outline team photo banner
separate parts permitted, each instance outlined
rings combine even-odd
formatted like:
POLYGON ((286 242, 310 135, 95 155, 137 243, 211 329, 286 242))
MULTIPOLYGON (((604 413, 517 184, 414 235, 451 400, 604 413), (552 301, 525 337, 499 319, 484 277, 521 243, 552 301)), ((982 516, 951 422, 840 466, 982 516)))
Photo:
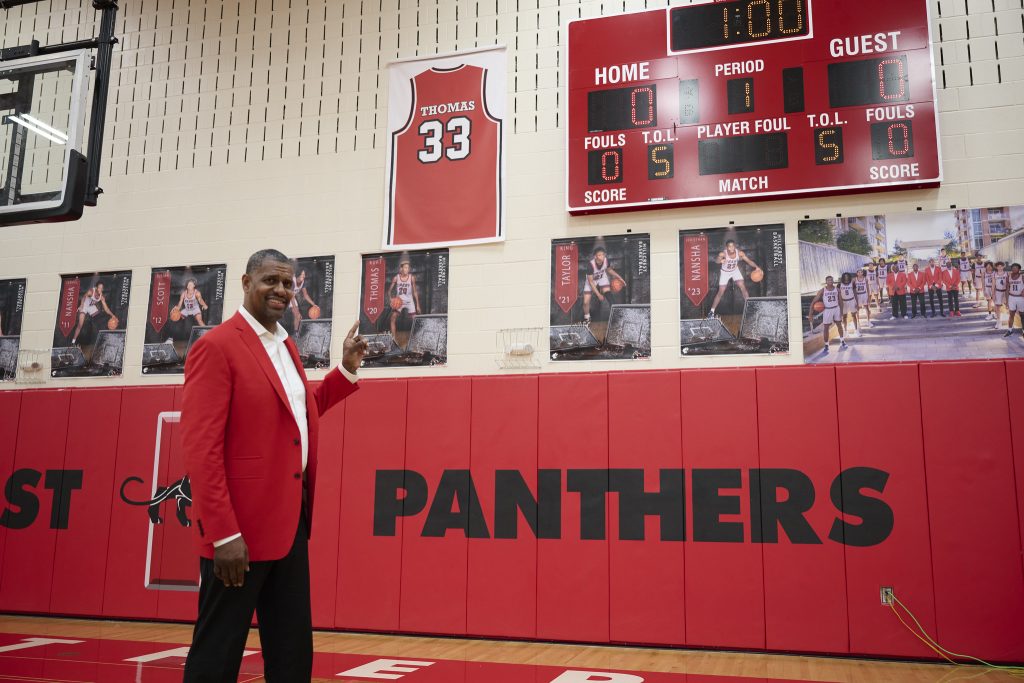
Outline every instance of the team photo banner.
POLYGON ((0 279, 0 381, 12 381, 16 380, 22 326, 25 303, 26 279, 0 279))
POLYGON ((156 268, 152 270, 150 294, 141 372, 145 374, 182 374, 188 353, 198 338, 223 321, 224 295, 226 276, 226 264, 156 268))
POLYGON ((363 367, 414 367, 447 364, 448 306, 448 249, 436 250, 364 255, 362 261, 359 332, 368 341, 369 349, 363 361, 363 367))
POLYGON ((650 280, 650 237, 647 233, 553 240, 551 258, 551 290, 549 340, 551 361, 648 359, 651 355, 650 280))
POLYGON ((1024 206, 986 208, 804 220, 799 223, 803 344, 805 363, 885 362, 1005 358, 1024 357, 1021 325, 1024 314, 1024 206))
POLYGON ((713 228, 700 231, 679 231, 680 353, 684 356, 789 353, 789 342, 785 237, 785 226, 781 224, 713 228))
POLYGON ((129 270, 62 275, 51 355, 51 376, 59 377, 121 376, 123 369, 125 339, 128 317, 132 274, 129 270))
POLYGON ((388 133, 387 137, 385 219, 382 249, 441 247, 504 240, 506 78, 507 58, 504 46, 396 62, 388 64, 388 133))

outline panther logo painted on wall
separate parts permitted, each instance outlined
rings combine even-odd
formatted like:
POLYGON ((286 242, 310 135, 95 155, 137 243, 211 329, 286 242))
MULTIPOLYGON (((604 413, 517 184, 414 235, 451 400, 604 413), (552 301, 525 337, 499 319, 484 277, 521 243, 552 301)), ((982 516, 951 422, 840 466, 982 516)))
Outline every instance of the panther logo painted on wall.
POLYGON ((123 502, 135 506, 148 506, 148 514, 152 524, 163 524, 163 518, 159 515, 161 505, 170 500, 174 501, 176 518, 182 527, 191 527, 191 521, 185 508, 191 507, 192 503, 191 487, 188 475, 186 475, 168 487, 158 487, 154 497, 147 500, 134 500, 128 497, 125 492, 127 486, 133 482, 143 484, 144 480, 138 477, 128 477, 122 484, 120 488, 120 497, 123 502))

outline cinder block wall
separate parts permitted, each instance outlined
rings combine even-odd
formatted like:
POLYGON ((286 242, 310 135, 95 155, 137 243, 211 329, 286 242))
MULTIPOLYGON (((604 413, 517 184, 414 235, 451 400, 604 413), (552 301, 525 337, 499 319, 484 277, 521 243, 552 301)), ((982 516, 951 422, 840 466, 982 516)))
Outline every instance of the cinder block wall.
MULTIPOLYGON (((640 231, 652 233, 653 358, 629 368, 800 363, 798 342, 789 356, 681 359, 678 352, 677 229, 773 222, 786 223, 791 294, 798 294, 796 227, 803 216, 819 217, 1022 204, 1024 196, 1024 0, 931 0, 946 182, 941 189, 572 218, 564 210, 564 28, 569 19, 659 7, 665 3, 540 0, 124 0, 120 12, 107 126, 101 204, 75 223, 0 228, 0 276, 29 278, 22 348, 49 349, 55 317, 60 273, 131 268, 134 274, 124 377, 113 380, 48 380, 51 385, 139 384, 180 381, 142 377, 140 364, 151 267, 226 261, 230 283, 237 283, 249 252, 270 245, 293 255, 337 254, 336 320, 356 319, 361 254, 379 249, 384 199, 385 65, 389 60, 497 44, 509 46, 508 242, 452 250, 448 367, 365 371, 368 376, 494 373, 495 330, 508 327, 547 327, 550 238, 640 231)), ((4 47, 38 39, 44 45, 89 37, 97 30, 96 15, 86 0, 49 0, 0 13, 4 47)), ((541 371, 608 369, 609 365, 544 363, 541 371)), ((227 311, 241 304, 240 286, 228 286, 227 311)), ((793 299, 791 328, 799 330, 799 312, 793 299)), ((341 351, 336 329, 334 353, 341 351)))

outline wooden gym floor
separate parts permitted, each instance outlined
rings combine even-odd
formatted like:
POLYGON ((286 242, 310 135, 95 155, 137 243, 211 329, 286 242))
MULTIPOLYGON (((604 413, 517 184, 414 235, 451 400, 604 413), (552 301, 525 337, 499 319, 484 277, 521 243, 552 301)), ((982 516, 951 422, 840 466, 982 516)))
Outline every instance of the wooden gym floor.
MULTIPOLYGON (((971 667, 813 657, 684 650, 586 646, 539 643, 316 632, 314 639, 314 681, 343 681, 401 680, 418 683, 547 683, 567 681, 616 681, 614 676, 601 676, 601 671, 627 673, 635 677, 619 679, 633 683, 738 683, 787 681, 929 683, 973 680, 985 683, 1021 680, 1010 673, 971 667), (363 667, 379 658, 413 660, 404 673, 369 676, 343 675, 357 667, 363 667), (590 673, 565 674, 570 670, 590 673)), ((180 681, 184 653, 179 649, 189 643, 192 628, 186 625, 42 618, 0 615, 0 681, 46 681, 50 683, 180 681), (58 639, 64 643, 35 644, 28 638, 58 639)), ((245 658, 239 681, 261 681, 259 654, 245 658)), ((259 649, 258 634, 253 630, 248 647, 259 649)))

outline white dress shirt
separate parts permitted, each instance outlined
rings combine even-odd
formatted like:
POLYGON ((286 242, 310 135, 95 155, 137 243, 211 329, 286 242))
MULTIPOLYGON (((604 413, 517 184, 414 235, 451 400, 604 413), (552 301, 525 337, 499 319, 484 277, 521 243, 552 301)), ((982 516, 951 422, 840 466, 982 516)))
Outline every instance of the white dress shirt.
MULTIPOLYGON (((302 470, 304 473, 308 460, 308 425, 306 407, 306 392, 304 384, 285 344, 289 336, 283 325, 278 324, 276 332, 270 332, 241 305, 239 312, 257 335, 268 355, 282 384, 292 413, 300 433, 302 470)), ((339 370, 351 382, 358 382, 358 377, 339 365, 339 370)), ((218 547, 241 536, 240 533, 214 542, 214 547, 218 547)))

